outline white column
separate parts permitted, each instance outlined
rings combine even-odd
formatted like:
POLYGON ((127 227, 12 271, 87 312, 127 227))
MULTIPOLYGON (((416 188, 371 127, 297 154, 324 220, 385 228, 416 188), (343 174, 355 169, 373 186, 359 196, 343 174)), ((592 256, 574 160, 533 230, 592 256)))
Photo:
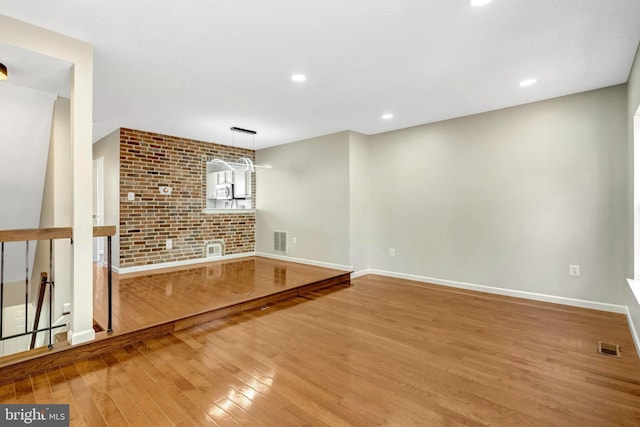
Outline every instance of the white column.
POLYGON ((73 201, 71 224, 73 229, 73 239, 71 259, 72 270, 71 279, 71 327, 67 337, 72 345, 95 339, 95 332, 93 328, 93 285, 92 262, 93 233, 92 204, 93 197, 92 178, 92 90, 92 61, 75 62, 72 72, 71 116, 71 149, 73 201))

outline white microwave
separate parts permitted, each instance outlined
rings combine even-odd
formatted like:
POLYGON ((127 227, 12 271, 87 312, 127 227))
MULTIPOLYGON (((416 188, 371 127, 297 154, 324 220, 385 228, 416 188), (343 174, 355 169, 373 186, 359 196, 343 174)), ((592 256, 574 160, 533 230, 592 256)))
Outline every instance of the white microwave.
POLYGON ((233 197, 233 191, 232 184, 228 183, 224 184, 220 184, 216 185, 216 189, 215 196, 216 194, 216 199, 232 199, 233 197))

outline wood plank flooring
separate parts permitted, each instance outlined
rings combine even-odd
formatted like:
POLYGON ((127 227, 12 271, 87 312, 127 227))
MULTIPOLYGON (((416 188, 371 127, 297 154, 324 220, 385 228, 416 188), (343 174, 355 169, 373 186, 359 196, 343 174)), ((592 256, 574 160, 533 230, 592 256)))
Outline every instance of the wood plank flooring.
MULTIPOLYGON (((178 330, 243 311, 265 306, 284 299, 297 297, 300 293, 337 285, 350 283, 350 273, 343 271, 259 257, 242 258, 120 276, 113 274, 113 333, 97 332, 95 340, 72 346, 65 342, 56 343, 51 351, 45 347, 0 358, 0 384, 56 367, 72 363, 95 355, 150 338, 166 335, 178 330)), ((94 324, 100 326, 103 330, 107 328, 107 294, 106 269, 94 267, 94 324)))
POLYGON ((70 403, 73 426, 187 426, 200 425, 331 426, 416 425, 423 426, 458 425, 485 426, 640 426, 640 365, 625 319, 622 315, 447 288, 375 276, 366 276, 353 280, 351 287, 332 287, 272 305, 268 309, 250 311, 130 345, 64 367, 0 386, 0 403, 70 403), (596 342, 601 339, 621 344, 623 355, 619 358, 596 354, 596 342))

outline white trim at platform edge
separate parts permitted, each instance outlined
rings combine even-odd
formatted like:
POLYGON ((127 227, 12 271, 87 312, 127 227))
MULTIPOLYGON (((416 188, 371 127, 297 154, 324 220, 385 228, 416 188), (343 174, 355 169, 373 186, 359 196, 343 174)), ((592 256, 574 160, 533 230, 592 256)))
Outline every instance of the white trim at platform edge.
POLYGON ((627 282, 637 302, 640 304, 640 280, 631 279, 627 279, 627 282))
POLYGON ((167 268, 191 265, 225 260, 255 256, 256 252, 249 252, 245 253, 226 255, 220 257, 200 258, 195 259, 171 262, 130 267, 121 268, 113 267, 113 271, 119 274, 123 274, 141 272, 167 268))
POLYGON ((91 329, 78 332, 74 332, 71 330, 67 330, 67 341, 72 345, 80 344, 86 342, 91 341, 95 339, 95 331, 93 328, 91 329))
POLYGON ((293 262, 303 264, 311 265, 321 267, 330 268, 345 271, 353 271, 353 266, 343 265, 311 260, 291 257, 261 252, 257 252, 256 255, 257 256, 279 260, 293 262))
POLYGON ((626 314, 628 323, 632 337, 633 340, 635 345, 638 356, 640 359, 640 338, 636 329, 632 318, 631 313, 628 307, 624 307, 626 308, 626 314))
POLYGON ((409 274, 372 269, 368 269, 354 273, 351 278, 359 277, 368 274, 404 279, 421 282, 457 288, 526 299, 547 302, 578 307, 598 310, 623 314, 627 314, 628 310, 627 306, 587 300, 578 299, 531 292, 511 289, 453 281, 409 274))

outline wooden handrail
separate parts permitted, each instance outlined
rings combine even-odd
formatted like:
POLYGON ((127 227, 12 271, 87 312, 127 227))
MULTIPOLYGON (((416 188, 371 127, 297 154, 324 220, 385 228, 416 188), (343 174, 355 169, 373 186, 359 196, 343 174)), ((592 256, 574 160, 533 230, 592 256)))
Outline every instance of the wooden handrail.
POLYGON ((101 237, 114 236, 116 233, 116 226, 96 226, 94 227, 93 228, 93 237, 101 237))
MULTIPOLYGON (((72 227, 56 227, 54 228, 30 229, 0 230, 0 242, 9 242, 32 241, 56 239, 72 238, 72 227)), ((93 237, 101 237, 114 236, 116 233, 116 226, 97 226, 93 228, 93 237)))
POLYGON ((29 229, 0 230, 0 242, 16 242, 23 241, 44 240, 57 239, 72 238, 72 227, 57 227, 55 228, 29 229))
MULTIPOLYGON (((41 272, 40 279, 40 283, 38 299, 37 306, 35 313, 34 324, 32 330, 36 331, 39 327, 39 323, 43 305, 44 305, 44 299, 45 295, 46 287, 48 283, 48 276, 46 272, 41 272)), ((36 341, 37 334, 33 333, 31 337, 30 349, 34 349, 36 341)), ((51 307, 48 308, 51 310, 51 307)))

